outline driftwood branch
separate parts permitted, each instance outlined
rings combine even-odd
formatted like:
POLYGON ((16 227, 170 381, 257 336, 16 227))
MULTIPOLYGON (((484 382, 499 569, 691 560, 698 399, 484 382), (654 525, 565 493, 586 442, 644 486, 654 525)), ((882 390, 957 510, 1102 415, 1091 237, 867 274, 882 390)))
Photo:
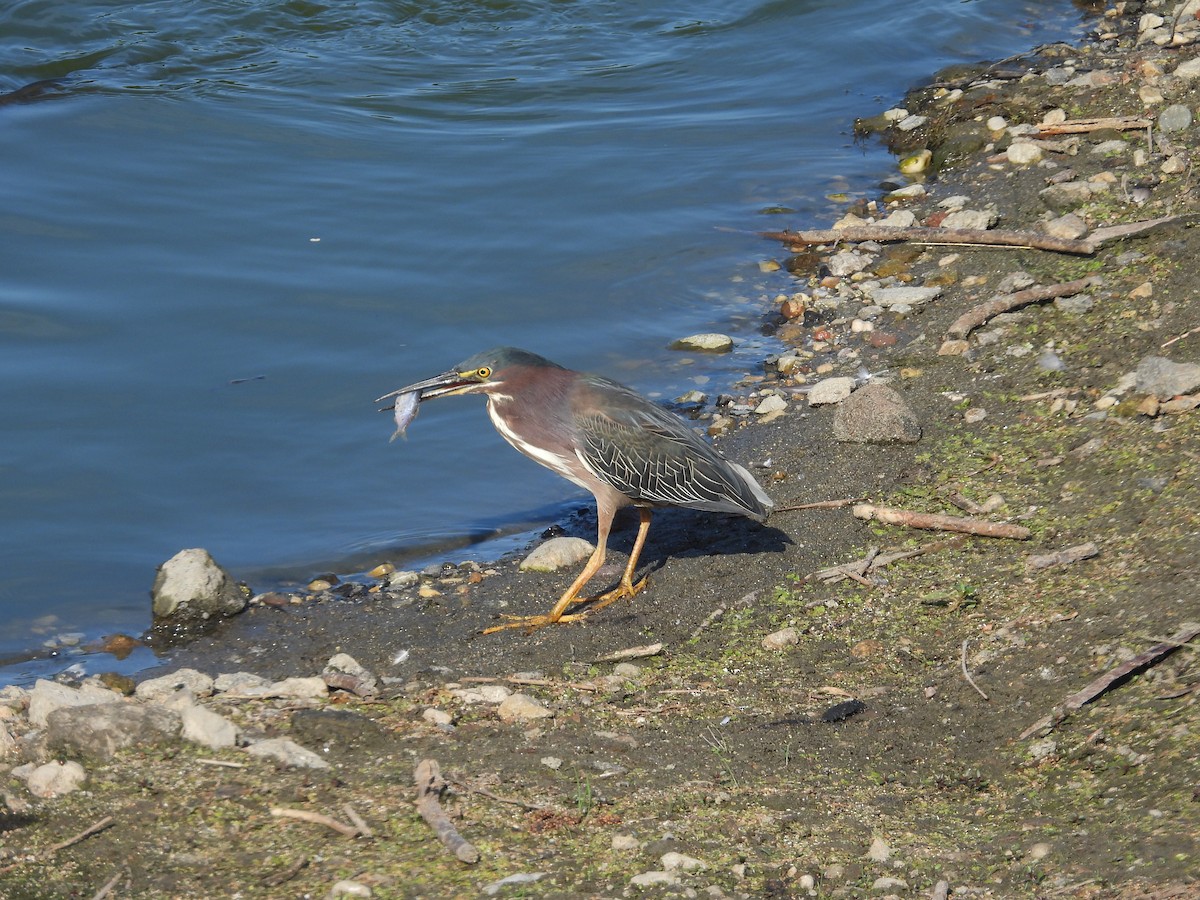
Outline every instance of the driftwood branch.
POLYGON ((1089 133, 1101 130, 1137 130, 1149 128, 1152 123, 1149 118, 1130 116, 1090 118, 1065 121, 1055 125, 1040 126, 1038 131, 1029 136, 1037 138, 1069 134, 1089 133))
POLYGON ((947 330, 947 336, 952 339, 964 339, 973 330, 981 326, 997 315, 1034 303, 1077 294, 1088 288, 1099 284, 1100 280, 1093 276, 1065 283, 1031 288, 1014 293, 998 296, 966 312, 952 323, 947 330))
POLYGON ((1046 729, 1052 728, 1066 718, 1073 712, 1100 696, 1126 677, 1156 663, 1200 635, 1200 623, 1185 623, 1174 635, 1096 678, 1081 690, 1069 696, 1060 706, 1022 732, 1018 739, 1023 740, 1046 729))
POLYGON ((870 573, 896 562, 953 547, 961 546, 965 539, 963 536, 935 541, 910 550, 887 553, 878 553, 873 550, 863 559, 827 568, 808 575, 804 581, 818 580, 828 584, 850 578, 855 580, 864 579, 870 573))
POLYGON ((977 519, 915 512, 860 503, 851 510, 856 518, 921 529, 947 531, 991 537, 1025 540, 1031 536, 1030 530, 1022 526, 989 522, 977 519))
POLYGON ((438 838, 461 862, 473 864, 479 861, 480 855, 476 848, 461 836, 440 805, 439 797, 445 785, 438 763, 432 759, 424 759, 414 769, 414 778, 417 788, 416 806, 421 816, 434 830, 438 838))
POLYGON ((276 807, 271 809, 270 813, 273 817, 290 818, 322 825, 351 838, 356 837, 361 833, 359 828, 353 825, 348 825, 330 817, 319 813, 303 810, 276 807))
POLYGON ((990 700, 988 696, 976 683, 973 679, 969 671, 968 666, 967 654, 969 643, 969 639, 963 641, 961 648, 961 670, 965 679, 970 685, 985 701, 990 700))
POLYGON ((1182 218, 1176 214, 1159 218, 1098 228, 1091 232, 1088 240, 1098 247, 1106 243, 1123 238, 1135 236, 1174 222, 1182 218))
POLYGON ((1091 255, 1096 249, 1091 241, 1058 238, 1040 233, 999 229, 956 229, 929 227, 893 227, 878 225, 864 225, 838 229, 759 232, 760 236, 792 246, 868 241, 968 245, 1037 249, 1076 255, 1091 255))

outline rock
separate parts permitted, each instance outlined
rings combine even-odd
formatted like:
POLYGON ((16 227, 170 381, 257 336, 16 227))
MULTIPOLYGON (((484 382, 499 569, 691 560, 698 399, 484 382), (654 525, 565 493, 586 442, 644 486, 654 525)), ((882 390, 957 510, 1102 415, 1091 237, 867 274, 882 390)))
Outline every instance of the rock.
POLYGON ((886 862, 890 859, 891 853, 890 848, 886 842, 881 837, 875 837, 867 852, 866 857, 871 860, 878 863, 886 862))
POLYGON ((138 684, 135 690, 135 696, 140 700, 147 702, 164 703, 180 693, 184 693, 193 698, 209 697, 214 691, 214 682, 211 677, 194 669, 185 668, 164 676, 146 680, 138 684))
POLYGON ((776 651, 786 649, 787 647, 799 644, 799 633, 797 629, 788 627, 769 634, 763 638, 761 643, 764 649, 776 651))
POLYGON ((675 851, 664 853, 660 860, 664 870, 668 872, 702 870, 708 868, 708 864, 701 860, 675 851))
POLYGON ((614 851, 626 852, 637 851, 641 845, 637 838, 631 835, 625 834, 614 834, 611 840, 611 846, 614 851))
POLYGON ((942 295, 943 289, 939 287, 902 287, 876 288, 868 293, 873 304, 887 308, 903 305, 911 307, 930 302, 942 295))
POLYGON ((1080 181, 1071 181, 1052 185, 1039 191, 1039 196, 1049 208, 1058 212, 1066 212, 1079 207, 1091 200, 1095 193, 1089 183, 1080 181))
POLYGON ((373 896, 373 891, 368 885, 358 881, 350 880, 339 880, 333 884, 328 895, 331 900, 341 897, 369 898, 373 896))
POLYGON ((828 258, 827 264, 830 274, 839 277, 846 277, 866 269, 871 264, 871 258, 864 254, 853 251, 839 251, 828 258))
POLYGON ((1042 230, 1051 237, 1074 240, 1081 238, 1088 233, 1088 228, 1083 219, 1074 213, 1066 213, 1066 214, 1042 223, 1042 230))
POLYGON ((214 691, 236 693, 244 690, 262 688, 270 684, 269 680, 259 675, 246 672, 235 673, 218 675, 213 681, 214 691))
POLYGON ((1200 78, 1200 56, 1196 56, 1183 62, 1175 68, 1172 74, 1178 79, 1186 82, 1200 78))
POLYGON ((940 227, 947 229, 985 230, 991 227, 996 219, 996 213, 987 211, 967 209, 962 209, 949 213, 943 220, 940 227))
POLYGON ((813 385, 808 395, 809 405, 816 406, 840 403, 850 396, 854 386, 854 379, 849 377, 835 377, 824 379, 813 385))
POLYGON ((727 335, 716 333, 704 333, 693 335, 676 340, 670 345, 670 349, 678 350, 717 353, 725 353, 731 351, 734 345, 733 339, 727 335))
POLYGON ((0 761, 13 754, 16 749, 16 742, 4 721, 0 721, 0 761))
POLYGON ((72 761, 61 762, 55 761, 34 768, 25 776, 26 786, 34 796, 44 799, 49 799, 72 792, 80 787, 86 779, 86 772, 78 762, 72 761))
POLYGON ((584 539, 575 537, 556 537, 545 541, 533 550, 520 564, 520 571, 553 572, 565 567, 576 565, 585 560, 594 552, 594 546, 584 539))
POLYGON ((159 567, 152 590, 152 609, 156 618, 187 622, 207 620, 215 615, 231 616, 241 612, 247 605, 246 595, 228 574, 217 564, 206 550, 197 548, 181 551, 159 567))
POLYGON ((1136 377, 1135 386, 1137 391, 1154 396, 1161 400, 1168 400, 1178 395, 1189 394, 1200 388, 1200 364, 1190 363, 1176 363, 1165 358, 1149 356, 1140 361, 1135 373, 1136 377))
POLYGON ((526 722, 553 717, 555 713, 527 695, 519 693, 515 693, 504 699, 498 707, 498 714, 501 720, 507 723, 513 723, 526 722))
POLYGON ((110 690, 86 683, 77 689, 39 678, 28 695, 28 719, 33 726, 40 728, 46 725, 49 714, 58 709, 66 707, 113 703, 123 701, 122 695, 110 690))
POLYGON ((900 878, 888 876, 877 878, 872 885, 873 891, 884 892, 907 891, 908 885, 906 881, 900 878))
POLYGON ((378 681, 375 676, 352 657, 344 653, 339 653, 330 658, 322 674, 322 679, 328 688, 334 688, 347 691, 361 697, 372 697, 378 693, 378 681))
POLYGON ((1080 315, 1089 311, 1094 307, 1095 303, 1094 299, 1088 294, 1079 294, 1071 297, 1067 297, 1057 298, 1054 302, 1055 307, 1062 312, 1071 315, 1080 315))
POLYGON ((835 413, 832 429, 835 440, 842 442, 879 444, 894 443, 915 443, 921 438, 922 429, 916 414, 899 393, 885 385, 872 382, 855 391, 840 405, 835 413))
POLYGON ((904 209, 894 211, 885 218, 878 222, 878 226, 896 228, 908 228, 916 226, 918 223, 916 216, 912 211, 904 209))
POLYGON ((1044 154, 1040 147, 1029 141, 1021 141, 1011 143, 1006 152, 1008 161, 1016 165, 1031 165, 1040 161, 1044 154))
POLYGON ((422 711, 422 719, 427 722, 439 726, 451 725, 453 720, 451 714, 443 710, 431 707, 428 707, 422 711))
POLYGON ((288 767, 322 769, 329 768, 330 764, 317 754, 288 739, 274 738, 259 741, 247 747, 246 752, 253 756, 270 759, 288 767))
POLYGON ((754 412, 759 415, 766 415, 775 412, 780 412, 788 409, 788 404, 786 400, 778 395, 772 394, 767 396, 754 408, 754 412))
POLYGON ((1193 119, 1192 109, 1183 104, 1173 104, 1160 111, 1158 118, 1158 127, 1160 131, 1167 133, 1182 131, 1191 126, 1193 119))
POLYGON ((121 749, 173 740, 181 730, 181 717, 177 712, 158 705, 144 705, 124 701, 86 706, 62 707, 50 713, 47 720, 45 738, 48 747, 58 752, 99 759, 108 759, 121 749))
POLYGON ((902 159, 899 163, 898 168, 903 174, 910 175, 919 174, 927 170, 931 164, 933 155, 931 150, 924 149, 920 151, 902 159))
POLYGON ((182 726, 181 733, 182 739, 213 749, 221 749, 235 746, 239 736, 239 729, 232 721, 204 707, 193 706, 180 711, 182 726))
POLYGON ((1029 859, 1036 861, 1043 859, 1052 852, 1051 844, 1040 842, 1031 846, 1027 855, 1029 859))
POLYGON ((535 883, 547 876, 547 872, 534 872, 530 873, 516 873, 500 879, 485 886, 481 889, 482 893, 488 896, 495 896, 508 887, 535 883))
POLYGON ((633 876, 630 880, 630 885, 636 887, 672 886, 680 884, 680 879, 674 874, 662 871, 649 871, 633 876))
POLYGON ((987 410, 979 407, 971 407, 963 412, 963 421, 967 424, 976 424, 982 421, 987 417, 987 410))

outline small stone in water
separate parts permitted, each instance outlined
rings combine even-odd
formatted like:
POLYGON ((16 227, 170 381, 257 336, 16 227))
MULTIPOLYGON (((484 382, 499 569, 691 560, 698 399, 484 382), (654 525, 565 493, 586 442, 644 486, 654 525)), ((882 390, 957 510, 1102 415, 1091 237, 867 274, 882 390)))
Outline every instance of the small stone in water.
POLYGON ((418 392, 401 393, 396 399, 394 406, 394 418, 397 428, 389 439, 389 443, 395 440, 396 436, 406 436, 407 427, 415 418, 419 409, 420 396, 418 392))

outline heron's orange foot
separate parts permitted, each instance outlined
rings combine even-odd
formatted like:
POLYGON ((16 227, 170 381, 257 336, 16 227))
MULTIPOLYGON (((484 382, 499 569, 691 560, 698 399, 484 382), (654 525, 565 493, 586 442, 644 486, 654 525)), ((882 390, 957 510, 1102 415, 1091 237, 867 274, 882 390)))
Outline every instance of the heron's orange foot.
POLYGON ((503 624, 492 626, 483 630, 481 634, 490 634, 510 629, 523 628, 529 634, 541 627, 556 624, 564 624, 584 620, 588 617, 588 612, 583 612, 563 615, 556 619, 549 615, 533 616, 522 616, 502 615, 501 618, 510 620, 503 624))
POLYGON ((601 609, 619 600, 634 597, 646 587, 648 578, 644 577, 635 584, 631 581, 624 581, 612 590, 596 597, 589 607, 589 612, 601 609))

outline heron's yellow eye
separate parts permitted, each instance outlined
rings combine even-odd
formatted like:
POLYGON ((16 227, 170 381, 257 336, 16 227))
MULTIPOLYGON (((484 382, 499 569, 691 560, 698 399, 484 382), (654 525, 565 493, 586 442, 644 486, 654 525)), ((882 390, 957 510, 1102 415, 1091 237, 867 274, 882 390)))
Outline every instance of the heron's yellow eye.
POLYGON ((492 369, 487 366, 483 366, 478 369, 476 373, 478 377, 482 379, 486 379, 490 377, 492 373, 492 369))

